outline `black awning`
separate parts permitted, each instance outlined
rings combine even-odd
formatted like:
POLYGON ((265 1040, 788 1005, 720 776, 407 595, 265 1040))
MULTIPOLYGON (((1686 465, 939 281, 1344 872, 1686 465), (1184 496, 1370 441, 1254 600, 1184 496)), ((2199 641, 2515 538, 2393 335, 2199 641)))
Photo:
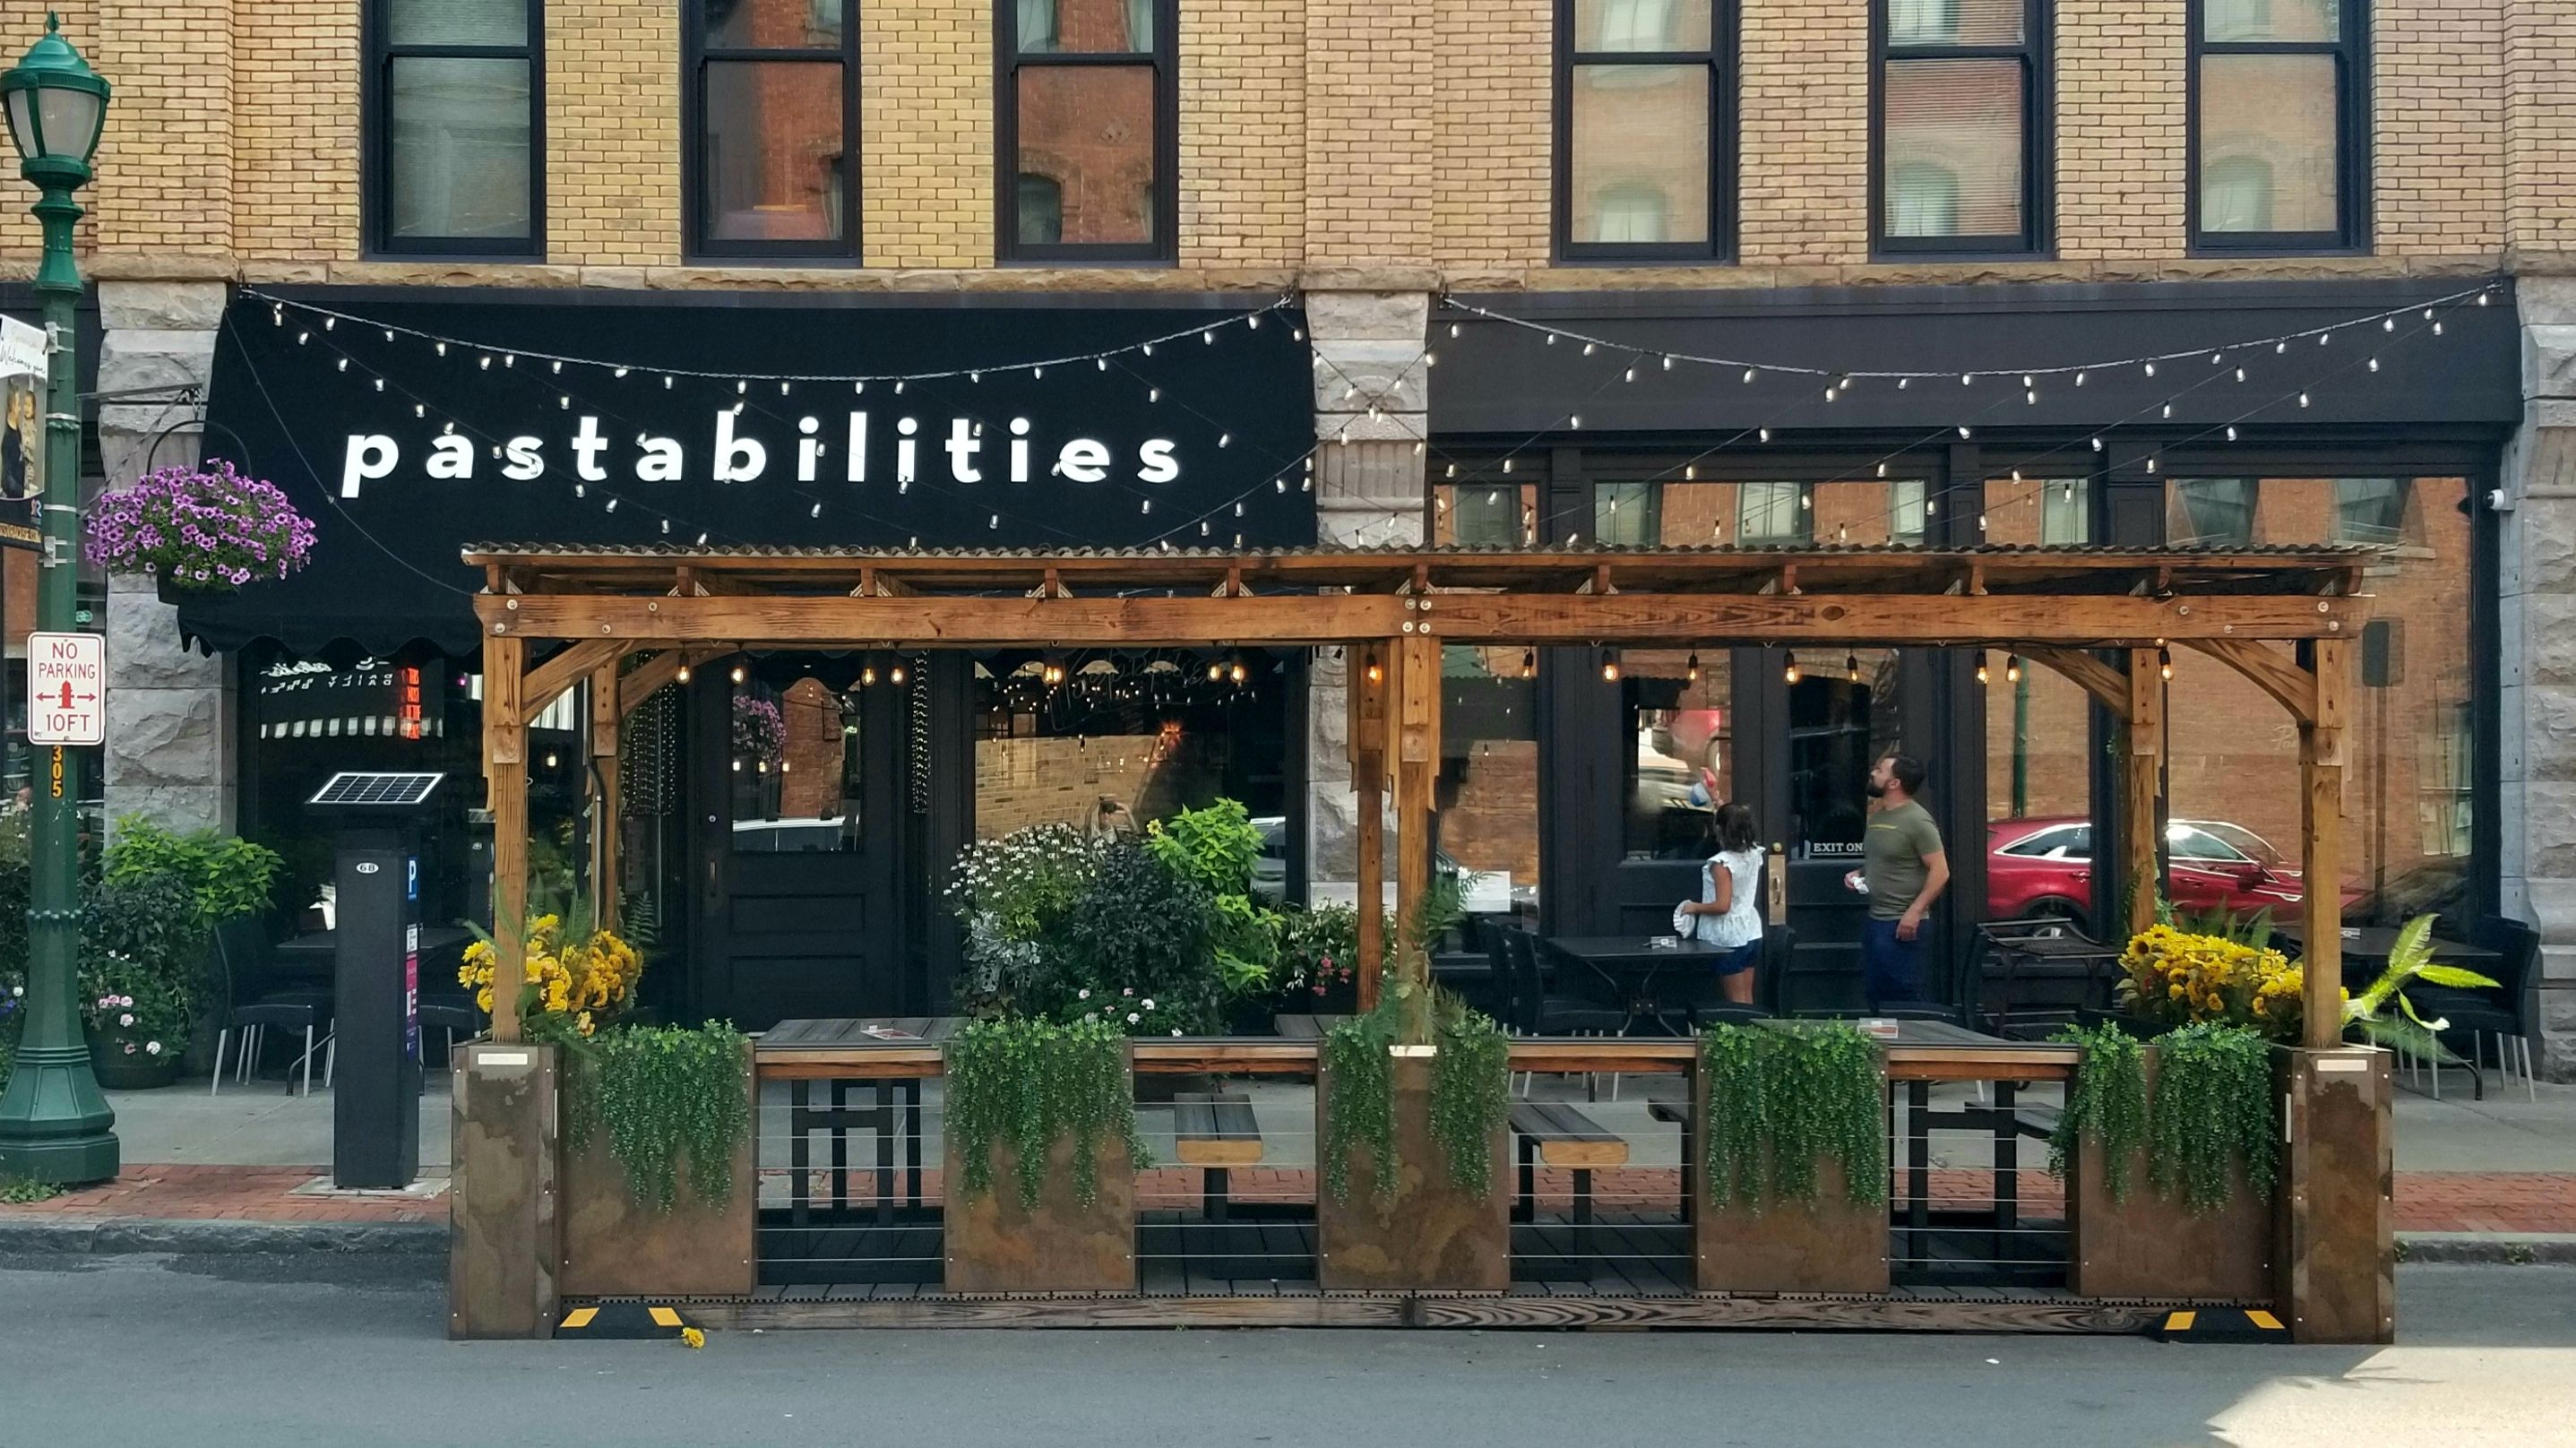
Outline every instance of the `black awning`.
POLYGON ((1313 541, 1311 367, 1298 314, 1265 298, 957 297, 459 292, 449 299, 366 290, 298 289, 237 297, 218 342, 206 450, 282 487, 317 530, 311 563, 291 578, 180 605, 182 633, 212 650, 271 640, 294 654, 471 654, 479 645, 470 599, 484 581, 458 559, 471 538, 540 537, 613 545, 973 547, 1295 546, 1313 541))

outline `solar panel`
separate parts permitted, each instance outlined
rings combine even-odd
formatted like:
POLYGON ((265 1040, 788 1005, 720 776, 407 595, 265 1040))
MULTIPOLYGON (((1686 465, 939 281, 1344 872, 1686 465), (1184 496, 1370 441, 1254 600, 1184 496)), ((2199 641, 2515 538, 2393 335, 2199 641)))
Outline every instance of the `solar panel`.
POLYGON ((444 777, 444 772, 343 772, 333 775, 309 801, 308 805, 363 806, 413 806, 425 802, 444 777))

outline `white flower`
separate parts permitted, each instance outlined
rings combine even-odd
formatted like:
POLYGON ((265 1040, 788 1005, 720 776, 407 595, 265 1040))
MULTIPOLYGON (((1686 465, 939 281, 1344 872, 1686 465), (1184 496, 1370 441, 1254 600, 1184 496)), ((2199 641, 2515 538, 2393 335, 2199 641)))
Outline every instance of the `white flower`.
POLYGON ((1147 1011, 1152 1011, 1155 1007, 1152 998, 1147 998, 1142 1001, 1142 1008, 1147 1011))
POLYGON ((119 1016, 118 1023, 120 1027, 132 1027, 135 1019, 131 1013, 124 1013, 119 1016))
POLYGON ((1180 1028, 1174 1027, 1170 1033, 1173 1037, 1179 1037, 1183 1034, 1180 1028))
POLYGON ((1126 1018, 1128 1023, 1132 1025, 1139 1023, 1140 1017, 1137 1013, 1129 1012, 1126 1018))
POLYGON ((147 1053, 157 1056, 162 1052, 162 1045, 157 1041, 148 1042, 145 1048, 147 1053))
POLYGON ((1090 992, 1086 987, 1078 991, 1078 999, 1086 1000, 1090 997, 1090 992))
POLYGON ((1122 989, 1122 996, 1133 996, 1134 993, 1132 987, 1122 989))

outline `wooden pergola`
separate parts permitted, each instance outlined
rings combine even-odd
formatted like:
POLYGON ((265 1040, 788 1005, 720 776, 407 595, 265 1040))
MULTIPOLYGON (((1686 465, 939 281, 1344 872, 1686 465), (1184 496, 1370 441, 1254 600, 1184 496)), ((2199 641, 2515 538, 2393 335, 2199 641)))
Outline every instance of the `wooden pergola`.
MULTIPOLYGON (((1442 645, 1684 647, 1833 644, 2004 649, 2066 676, 2123 723, 2124 828, 2117 855, 2132 930, 2153 918, 2166 650, 2187 647, 2221 660, 2287 709, 2299 725, 2304 879, 2329 885, 2304 891, 2305 1046, 2327 1048, 2340 1039, 2340 810, 2352 643, 2369 615, 2361 579, 2376 549, 2314 546, 2204 550, 2108 548, 1307 548, 1246 552, 1198 550, 967 551, 609 547, 489 544, 464 551, 487 581, 475 604, 484 640, 484 756, 495 835, 495 933, 504 981, 519 975, 526 890, 528 725, 552 701, 587 679, 593 755, 615 756, 621 718, 691 665, 747 650, 1341 646, 1349 650, 1350 754, 1357 794, 1362 1000, 1373 994, 1382 960, 1383 790, 1396 796, 1398 918, 1407 918, 1431 879, 1430 819, 1440 755, 1442 645)), ((614 882, 615 830, 595 830, 594 880, 614 882)), ((517 1000, 496 992, 494 1039, 519 1039, 517 1000)), ((601 770, 604 817, 614 819, 617 770, 601 770)))

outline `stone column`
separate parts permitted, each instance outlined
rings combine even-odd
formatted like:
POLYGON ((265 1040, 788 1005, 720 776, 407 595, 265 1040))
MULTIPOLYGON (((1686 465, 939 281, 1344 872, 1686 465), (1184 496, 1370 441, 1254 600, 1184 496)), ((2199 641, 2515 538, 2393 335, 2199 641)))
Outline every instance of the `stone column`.
POLYGON ((2498 584, 2500 599, 2500 866, 2503 911, 2535 925, 2543 943, 2538 985, 2539 1067, 2555 1080, 2576 1079, 2576 278, 2523 277, 2518 285, 2523 341, 2525 412, 2523 426, 2504 455, 2498 584))
MULTIPOLYGON (((174 608, 162 602, 148 580, 111 577, 105 618, 109 671, 109 710, 103 781, 108 818, 139 813, 173 829, 232 829, 236 814, 233 673, 228 658, 203 656, 182 646, 174 608)), ((105 336, 98 374, 99 390, 108 397, 150 390, 146 399, 101 403, 98 426, 107 488, 129 488, 150 470, 198 462, 203 444, 203 404, 228 288, 220 282, 106 282, 98 287, 105 336), (181 386, 197 387, 197 402, 175 400, 181 386)))
MULTIPOLYGON (((1305 298, 1309 339, 1314 352, 1315 425, 1319 444, 1314 469, 1319 544, 1357 546, 1414 545, 1424 542, 1424 441, 1428 436, 1426 344, 1431 298, 1425 291, 1309 291, 1305 298)), ((1354 796, 1347 753, 1347 679, 1352 661, 1330 648, 1318 650, 1309 676, 1309 881, 1348 882, 1355 880, 1354 796)))

